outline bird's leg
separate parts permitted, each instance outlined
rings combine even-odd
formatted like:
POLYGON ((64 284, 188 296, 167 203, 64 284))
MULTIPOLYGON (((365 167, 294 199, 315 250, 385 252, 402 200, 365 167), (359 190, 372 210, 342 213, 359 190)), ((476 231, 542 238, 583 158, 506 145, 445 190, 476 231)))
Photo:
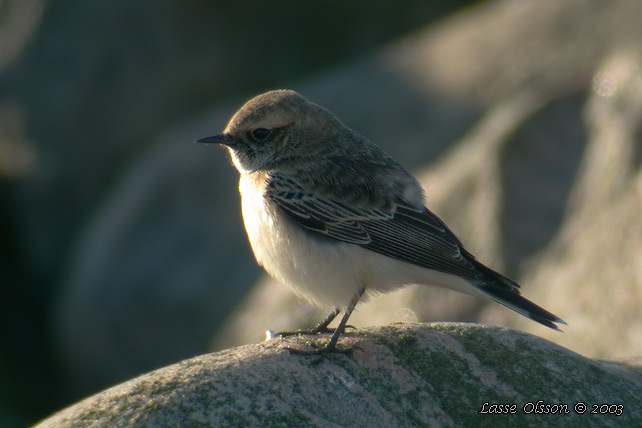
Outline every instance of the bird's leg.
POLYGON ((334 331, 334 329, 330 329, 327 327, 336 317, 340 312, 340 308, 336 308, 336 309, 312 327, 307 328, 293 331, 287 331, 276 333, 277 336, 282 336, 282 337, 294 335, 314 334, 325 333, 329 333, 334 331))
MULTIPOLYGON (((345 310, 344 314, 337 327, 334 331, 328 343, 323 348, 312 351, 302 351, 290 348, 286 348, 292 353, 306 355, 317 355, 324 356, 332 352, 348 353, 352 353, 352 348, 342 351, 335 349, 339 338, 346 328, 346 324, 360 298, 365 293, 365 288, 361 287, 358 291, 352 298, 345 310)), ((334 317, 339 313, 338 308, 335 312, 334 317)))
POLYGON ((365 291, 365 288, 362 287, 353 297, 350 302, 346 309, 344 314, 326 346, 323 349, 323 355, 334 351, 339 338, 346 328, 346 324, 354 309, 359 300, 365 291))

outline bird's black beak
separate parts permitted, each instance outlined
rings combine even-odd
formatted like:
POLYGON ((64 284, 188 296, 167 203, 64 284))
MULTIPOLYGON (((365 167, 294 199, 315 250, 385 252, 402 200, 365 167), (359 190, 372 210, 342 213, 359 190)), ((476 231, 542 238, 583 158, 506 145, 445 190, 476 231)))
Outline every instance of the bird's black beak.
POLYGON ((226 145, 230 145, 234 142, 232 137, 230 135, 226 134, 219 134, 212 136, 203 138, 196 141, 198 143, 214 143, 226 145))

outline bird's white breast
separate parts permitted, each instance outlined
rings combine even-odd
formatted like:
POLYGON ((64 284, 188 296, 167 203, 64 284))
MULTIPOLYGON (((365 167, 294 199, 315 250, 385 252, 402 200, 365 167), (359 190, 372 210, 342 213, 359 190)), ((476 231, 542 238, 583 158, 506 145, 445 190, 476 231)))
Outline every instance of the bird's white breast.
POLYGON ((362 270, 358 262, 351 260, 350 252, 352 245, 315 237, 288 218, 274 203, 263 197, 265 186, 265 174, 241 174, 240 189, 242 196, 242 209, 245 226, 255 257, 271 276, 290 287, 297 294, 320 306, 331 308, 346 305, 359 288, 362 270))

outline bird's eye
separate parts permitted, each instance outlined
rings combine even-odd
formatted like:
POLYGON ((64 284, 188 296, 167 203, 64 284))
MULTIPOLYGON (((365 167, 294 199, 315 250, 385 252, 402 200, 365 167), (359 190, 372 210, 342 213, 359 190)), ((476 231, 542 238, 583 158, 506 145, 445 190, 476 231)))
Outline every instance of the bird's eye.
POLYGON ((256 142, 260 142, 265 140, 270 137, 272 133, 272 129, 262 128, 258 128, 249 132, 249 134, 250 138, 256 142))

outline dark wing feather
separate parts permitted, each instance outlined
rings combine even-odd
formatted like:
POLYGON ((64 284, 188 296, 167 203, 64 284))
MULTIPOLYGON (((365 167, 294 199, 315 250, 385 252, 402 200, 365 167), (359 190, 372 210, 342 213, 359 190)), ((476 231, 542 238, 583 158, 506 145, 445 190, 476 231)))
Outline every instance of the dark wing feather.
POLYGON ((401 206, 397 206, 393 217, 388 220, 366 220, 361 223, 371 238, 371 242, 363 246, 379 253, 427 268, 468 278, 480 276, 470 258, 469 254, 464 250, 456 236, 431 212, 424 207, 421 211, 401 206))
MULTIPOLYGON (((375 209, 368 210, 353 208, 334 200, 305 192, 297 183, 283 176, 276 175, 271 178, 266 195, 273 201, 293 220, 306 229, 337 240, 358 245, 392 258, 442 272, 457 275, 483 283, 488 281, 483 271, 478 270, 479 263, 464 249, 458 239, 437 216, 424 207, 417 209, 402 205, 396 205, 391 210, 375 209)), ((507 288, 513 288, 517 286, 513 283, 507 288)))

